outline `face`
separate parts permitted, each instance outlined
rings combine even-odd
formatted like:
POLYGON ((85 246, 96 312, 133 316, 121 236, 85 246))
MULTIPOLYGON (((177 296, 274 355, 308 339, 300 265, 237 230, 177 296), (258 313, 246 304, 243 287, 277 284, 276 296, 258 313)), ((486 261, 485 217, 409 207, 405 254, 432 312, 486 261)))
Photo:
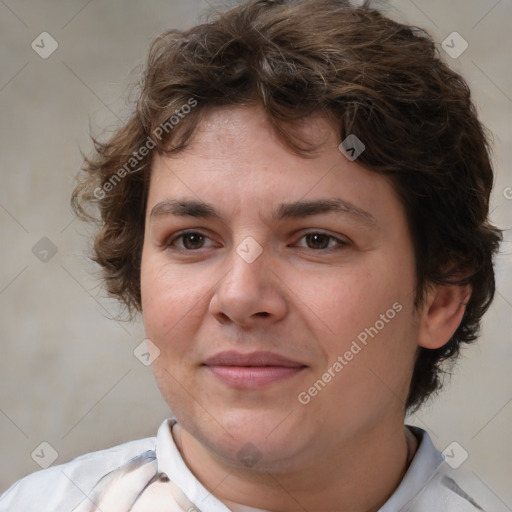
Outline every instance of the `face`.
POLYGON ((415 279, 413 248, 403 208, 388 179, 349 161, 339 150, 336 132, 326 119, 313 117, 301 126, 302 135, 325 143, 312 159, 295 155, 278 141, 261 110, 255 107, 213 110, 204 117, 188 150, 171 157, 157 157, 153 166, 148 198, 141 275, 142 306, 146 335, 161 352, 152 365, 158 386, 181 426, 211 453, 234 465, 240 463, 240 449, 246 445, 264 455, 268 467, 284 466, 326 456, 335 446, 387 425, 401 423, 417 345, 418 319, 413 306, 415 279))

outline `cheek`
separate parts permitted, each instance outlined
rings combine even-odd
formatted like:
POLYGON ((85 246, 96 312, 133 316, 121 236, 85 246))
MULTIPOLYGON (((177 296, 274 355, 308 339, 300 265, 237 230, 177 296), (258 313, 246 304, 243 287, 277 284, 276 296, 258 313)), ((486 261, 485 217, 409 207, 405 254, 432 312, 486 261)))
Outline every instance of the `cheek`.
POLYGON ((157 340, 178 327, 181 321, 190 321, 206 291, 206 285, 201 286, 201 280, 189 273, 185 275, 169 265, 162 264, 158 259, 149 257, 142 260, 141 282, 142 314, 148 337, 154 336, 157 340))
POLYGON ((336 360, 337 356, 342 355, 352 346, 355 353, 358 349, 354 342, 362 348, 355 358, 366 368, 371 367, 381 370, 403 364, 404 368, 410 366, 415 350, 415 331, 413 303, 414 270, 410 261, 397 259, 393 262, 386 258, 376 258, 372 263, 350 271, 342 268, 329 279, 324 279, 313 293, 311 286, 296 290, 297 295, 301 297, 310 310, 309 316, 322 331, 326 333, 321 339, 324 350, 330 361, 336 360))
POLYGON ((194 342, 194 335, 205 312, 201 313, 206 294, 205 286, 200 286, 201 280, 197 274, 183 273, 176 266, 172 267, 156 255, 142 259, 141 276, 142 315, 146 337, 158 347, 159 354, 151 366, 157 384, 162 395, 173 411, 194 410, 194 403, 190 401, 190 396, 201 396, 202 391, 190 374, 191 365, 199 358, 198 348, 194 342))
POLYGON ((363 270, 338 268, 330 275, 316 283, 309 283, 305 279, 301 285, 295 286, 295 293, 317 318, 336 336, 341 336, 345 339, 357 334, 357 330, 366 327, 370 321, 374 322, 379 318, 379 314, 385 312, 393 303, 396 299, 396 295, 387 287, 380 282, 381 274, 374 270, 372 266, 366 266, 363 270))

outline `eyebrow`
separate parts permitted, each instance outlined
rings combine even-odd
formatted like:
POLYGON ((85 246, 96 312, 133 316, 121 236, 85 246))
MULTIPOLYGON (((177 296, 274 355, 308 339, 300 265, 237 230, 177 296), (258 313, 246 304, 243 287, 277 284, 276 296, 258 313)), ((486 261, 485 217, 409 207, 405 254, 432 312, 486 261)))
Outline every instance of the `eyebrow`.
MULTIPOLYGON (((327 199, 320 199, 308 201, 299 201, 280 204, 273 210, 272 220, 281 220, 287 218, 300 218, 329 213, 341 213, 349 216, 362 223, 374 228, 377 225, 375 217, 368 212, 343 199, 337 198, 331 198, 327 199)), ((169 215, 184 216, 203 218, 221 219, 221 215, 217 211, 213 205, 197 200, 181 200, 165 199, 154 206, 151 211, 150 216, 150 220, 169 215)))

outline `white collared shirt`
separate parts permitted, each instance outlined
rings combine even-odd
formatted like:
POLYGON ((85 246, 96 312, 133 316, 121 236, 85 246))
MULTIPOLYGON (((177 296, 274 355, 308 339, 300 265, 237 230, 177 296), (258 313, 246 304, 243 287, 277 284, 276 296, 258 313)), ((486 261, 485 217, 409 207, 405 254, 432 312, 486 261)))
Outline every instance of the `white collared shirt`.
MULTIPOLYGON (((218 499, 204 487, 186 465, 173 439, 172 428, 176 420, 168 417, 161 425, 156 437, 133 441, 78 457, 67 463, 33 473, 13 484, 0 498, 0 512, 193 512, 266 512, 259 509, 229 502, 229 507, 218 499)), ((388 501, 381 507, 380 512, 475 512, 481 509, 452 479, 453 470, 444 462, 444 457, 433 445, 427 432, 416 427, 409 427, 419 439, 418 449, 403 480, 388 501)))

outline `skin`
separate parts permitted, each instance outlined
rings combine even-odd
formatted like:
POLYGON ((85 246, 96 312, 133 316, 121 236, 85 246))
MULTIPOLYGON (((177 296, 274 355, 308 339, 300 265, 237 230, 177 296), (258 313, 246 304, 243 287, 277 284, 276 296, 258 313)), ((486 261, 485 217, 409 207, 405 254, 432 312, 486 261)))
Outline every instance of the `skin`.
POLYGON ((161 352, 152 366, 160 390, 179 422, 173 433, 184 460, 200 481, 220 499, 273 511, 330 510, 358 512, 378 510, 400 483, 416 444, 404 426, 405 404, 418 345, 433 348, 445 344, 460 322, 469 290, 453 287, 431 288, 420 311, 413 307, 415 284, 414 252, 403 207, 389 180, 348 160, 338 149, 339 141, 335 128, 323 117, 311 117, 299 127, 302 135, 323 144, 313 159, 295 155, 277 139, 260 107, 232 107, 207 112, 188 149, 171 157, 158 156, 154 161, 149 191, 141 269, 142 313, 147 336, 161 352), (226 349, 242 352, 272 351, 306 366, 290 378, 256 389, 236 389, 217 378, 203 363, 209 357, 226 349), (373 216, 373 224, 341 211, 272 221, 272 211, 282 202, 340 198, 373 216), (360 333, 374 324, 397 302, 402 308, 306 405, 299 402, 298 394, 309 389, 349 348, 360 333), (215 207, 221 219, 173 215, 164 208, 152 216, 155 205, 170 199, 203 201, 215 207), (250 235, 263 250, 251 264, 245 261, 236 249, 250 235), (237 453, 246 445, 258 460, 248 468, 237 453), (181 230, 194 230, 196 237, 179 237, 181 230), (306 230, 326 235, 311 239, 306 230))

